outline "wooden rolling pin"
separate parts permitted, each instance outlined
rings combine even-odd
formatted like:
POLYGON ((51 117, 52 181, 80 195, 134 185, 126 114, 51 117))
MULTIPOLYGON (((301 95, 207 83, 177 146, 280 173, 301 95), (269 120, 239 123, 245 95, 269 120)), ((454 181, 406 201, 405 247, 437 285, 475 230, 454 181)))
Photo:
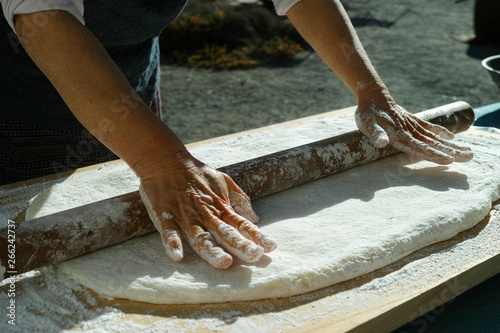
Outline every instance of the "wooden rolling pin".
MULTIPOLYGON (((125 241, 131 238, 155 232, 155 229, 149 218, 137 191, 17 224, 10 223, 0 229, 0 276, 8 277, 62 261, 125 241)), ((376 149, 360 131, 354 131, 337 136, 220 168, 219 170, 230 175, 241 188, 253 199, 262 197, 391 155, 398 151, 391 147, 376 149)), ((457 102, 416 114, 421 118, 443 126, 456 133, 467 130, 474 121, 474 112, 466 102, 457 102)))

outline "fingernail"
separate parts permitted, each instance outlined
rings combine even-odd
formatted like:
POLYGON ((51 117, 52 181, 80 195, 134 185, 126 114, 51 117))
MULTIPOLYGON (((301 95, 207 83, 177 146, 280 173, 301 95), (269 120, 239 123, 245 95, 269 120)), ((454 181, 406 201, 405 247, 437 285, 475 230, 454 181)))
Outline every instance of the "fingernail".
POLYGON ((452 163, 456 160, 451 156, 446 156, 448 157, 435 157, 430 159, 430 161, 435 163, 443 165, 447 165, 452 163))
POLYGON ((211 258, 211 260, 209 260, 209 264, 217 268, 222 269, 226 269, 230 267, 232 265, 233 261, 232 257, 229 254, 225 253, 221 254, 221 255, 214 258, 211 258))
POLYGON ((442 138, 449 140, 454 139, 455 135, 451 132, 445 129, 440 135, 442 138))
POLYGON ((264 248, 264 252, 270 252, 276 249, 277 247, 277 243, 270 237, 266 234, 262 234, 262 232, 259 236, 259 241, 260 245, 264 248))
POLYGON ((390 141, 385 131, 377 131, 372 142, 377 148, 382 148, 388 145, 390 141))
POLYGON ((471 151, 466 151, 458 153, 455 157, 455 161, 458 162, 467 162, 473 159, 474 155, 471 151))
POLYGON ((171 250, 167 250, 167 255, 172 261, 176 262, 180 262, 183 258, 183 252, 179 249, 169 249, 171 250))
POLYGON ((245 250, 244 251, 246 259, 245 257, 245 261, 250 263, 258 261, 260 259, 264 252, 264 248, 258 245, 254 244, 249 244, 251 245, 247 245, 245 250))
POLYGON ((252 215, 250 215, 252 219, 250 221, 254 223, 255 224, 257 224, 259 222, 259 218, 258 216, 252 208, 250 206, 250 214, 252 215))
POLYGON ((382 148, 386 147, 389 143, 389 140, 383 139, 378 139, 378 140, 374 142, 374 145, 378 148, 382 148))

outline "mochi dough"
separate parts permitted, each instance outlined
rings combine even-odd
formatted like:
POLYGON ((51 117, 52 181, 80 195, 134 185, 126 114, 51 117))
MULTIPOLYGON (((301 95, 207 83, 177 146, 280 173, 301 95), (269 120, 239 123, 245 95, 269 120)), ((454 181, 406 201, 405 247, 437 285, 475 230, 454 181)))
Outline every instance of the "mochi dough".
MULTIPOLYGON (((81 284, 104 296, 159 304, 206 303, 255 300, 301 294, 354 278, 387 265, 425 246, 448 239, 473 226, 487 215, 493 202, 500 197, 500 160, 493 154, 480 152, 474 160, 467 163, 442 166, 400 154, 358 167, 255 201, 254 208, 260 219, 259 227, 277 241, 278 247, 275 251, 265 255, 258 263, 247 264, 238 260, 227 270, 215 269, 202 260, 185 244, 185 259, 179 263, 169 262, 158 233, 138 238, 61 263, 59 269, 81 284)), ((121 181, 135 184, 127 175, 131 171, 124 168, 103 174, 99 179, 100 186, 111 186, 121 181)), ((47 196, 34 200, 37 210, 50 211, 60 196, 53 194, 53 199, 47 196)), ((73 184, 58 183, 57 192, 65 192, 66 204, 69 197, 77 198, 83 194, 73 184)), ((224 158, 224 152, 230 151, 221 142, 214 147, 199 148, 198 153, 203 159, 203 152, 219 151, 217 158, 224 158)), ((471 140, 462 139, 461 144, 469 144, 471 140)), ((491 150, 492 140, 485 145, 491 150)), ((242 148, 242 153, 250 150, 242 148)))

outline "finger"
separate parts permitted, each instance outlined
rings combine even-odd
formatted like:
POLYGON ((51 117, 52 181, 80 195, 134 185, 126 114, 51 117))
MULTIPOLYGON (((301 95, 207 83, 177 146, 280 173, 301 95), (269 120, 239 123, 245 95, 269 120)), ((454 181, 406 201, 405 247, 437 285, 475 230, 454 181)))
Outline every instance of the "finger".
POLYGON ((355 121, 359 130, 366 136, 369 138, 373 145, 379 148, 383 148, 389 144, 389 137, 386 132, 378 123, 375 117, 371 114, 368 116, 362 116, 360 112, 355 112, 355 121))
POLYGON ((438 141, 431 140, 426 144, 433 148, 449 155, 453 157, 455 162, 467 162, 473 159, 474 155, 471 151, 455 149, 442 143, 438 141))
POLYGON ((453 157, 456 162, 467 162, 471 160, 474 156, 469 147, 462 147, 444 139, 433 133, 423 128, 419 122, 413 123, 409 122, 408 127, 412 133, 414 137, 430 147, 440 151, 453 157))
POLYGON ((164 211, 160 218, 154 209, 151 202, 146 194, 142 184, 140 184, 139 192, 142 200, 145 206, 149 216, 161 236, 162 242, 167 255, 172 261, 177 262, 181 261, 183 258, 183 251, 182 242, 179 235, 177 226, 174 221, 172 216, 164 211))
POLYGON ((228 188, 231 207, 223 207, 225 214, 222 218, 223 221, 229 224, 237 230, 244 236, 263 248, 265 252, 272 252, 277 246, 276 242, 269 236, 261 231, 255 225, 258 221, 258 217, 251 207, 250 199, 239 186, 238 187, 229 176, 225 175, 228 188))
POLYGON ((471 152, 472 151, 470 147, 464 146, 459 145, 455 143, 444 139, 440 137, 436 137, 436 139, 435 140, 440 142, 454 149, 458 150, 471 152))
POLYGON ((411 155, 439 164, 445 165, 454 162, 454 158, 451 156, 425 144, 418 140, 412 137, 408 133, 400 131, 391 137, 391 145, 397 149, 407 153, 411 155))
POLYGON ((242 260, 251 263, 259 260, 264 252, 264 248, 244 237, 233 227, 221 221, 220 223, 213 223, 218 226, 216 230, 210 230, 217 243, 223 247, 227 251, 242 260))
POLYGON ((263 232, 256 226, 252 223, 234 212, 231 212, 230 208, 227 208, 223 217, 223 221, 227 223, 237 230, 241 234, 263 248, 265 253, 275 250, 277 246, 277 244, 270 236, 263 232))
POLYGON ((161 227, 161 231, 162 241, 168 257, 175 262, 180 262, 183 258, 183 248, 182 243, 178 229, 173 219, 173 216, 164 212, 162 215, 162 218, 160 218, 161 227))
POLYGON ((438 134, 429 131, 424 127, 420 125, 423 125, 419 122, 415 124, 415 128, 426 136, 431 138, 444 144, 450 147, 458 150, 467 151, 471 151, 471 147, 461 146, 453 142, 449 141, 438 134))
POLYGON ((259 218, 252 208, 250 199, 243 191, 240 187, 236 185, 232 179, 229 176, 225 175, 226 181, 228 187, 229 195, 229 200, 231 205, 235 212, 251 222, 255 224, 259 222, 259 218))
POLYGON ((203 205, 198 208, 203 218, 202 224, 210 233, 221 247, 222 247, 228 252, 246 262, 254 262, 258 261, 264 252, 263 248, 250 240, 244 237, 233 227, 223 221, 213 214, 211 210, 203 205))
POLYGON ((420 126, 421 126, 428 131, 440 136, 441 138, 450 140, 454 138, 454 134, 447 129, 445 127, 425 121, 417 117, 412 115, 416 120, 420 126))
POLYGON ((220 247, 216 243, 214 239, 210 233, 202 229, 200 226, 194 224, 190 227, 183 230, 185 237, 192 248, 198 255, 212 266, 219 269, 225 269, 231 266, 233 262, 233 258, 220 247))

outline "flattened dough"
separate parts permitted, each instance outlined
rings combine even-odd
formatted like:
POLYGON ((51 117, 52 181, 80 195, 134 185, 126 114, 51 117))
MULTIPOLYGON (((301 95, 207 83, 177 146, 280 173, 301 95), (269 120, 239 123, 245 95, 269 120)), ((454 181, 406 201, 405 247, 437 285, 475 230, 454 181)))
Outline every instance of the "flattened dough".
POLYGON ((387 265, 427 245, 450 238, 480 221, 490 210, 492 201, 499 199, 500 170, 499 161, 493 154, 481 154, 470 163, 441 166, 412 158, 404 153, 356 168, 254 202, 254 207, 261 220, 259 226, 278 241, 278 249, 254 264, 236 262, 229 270, 216 270, 197 257, 186 244, 185 259, 180 263, 170 262, 166 256, 158 233, 142 237, 62 263, 59 268, 78 282, 102 295, 153 303, 205 303, 252 300, 301 294, 353 278, 387 265))

